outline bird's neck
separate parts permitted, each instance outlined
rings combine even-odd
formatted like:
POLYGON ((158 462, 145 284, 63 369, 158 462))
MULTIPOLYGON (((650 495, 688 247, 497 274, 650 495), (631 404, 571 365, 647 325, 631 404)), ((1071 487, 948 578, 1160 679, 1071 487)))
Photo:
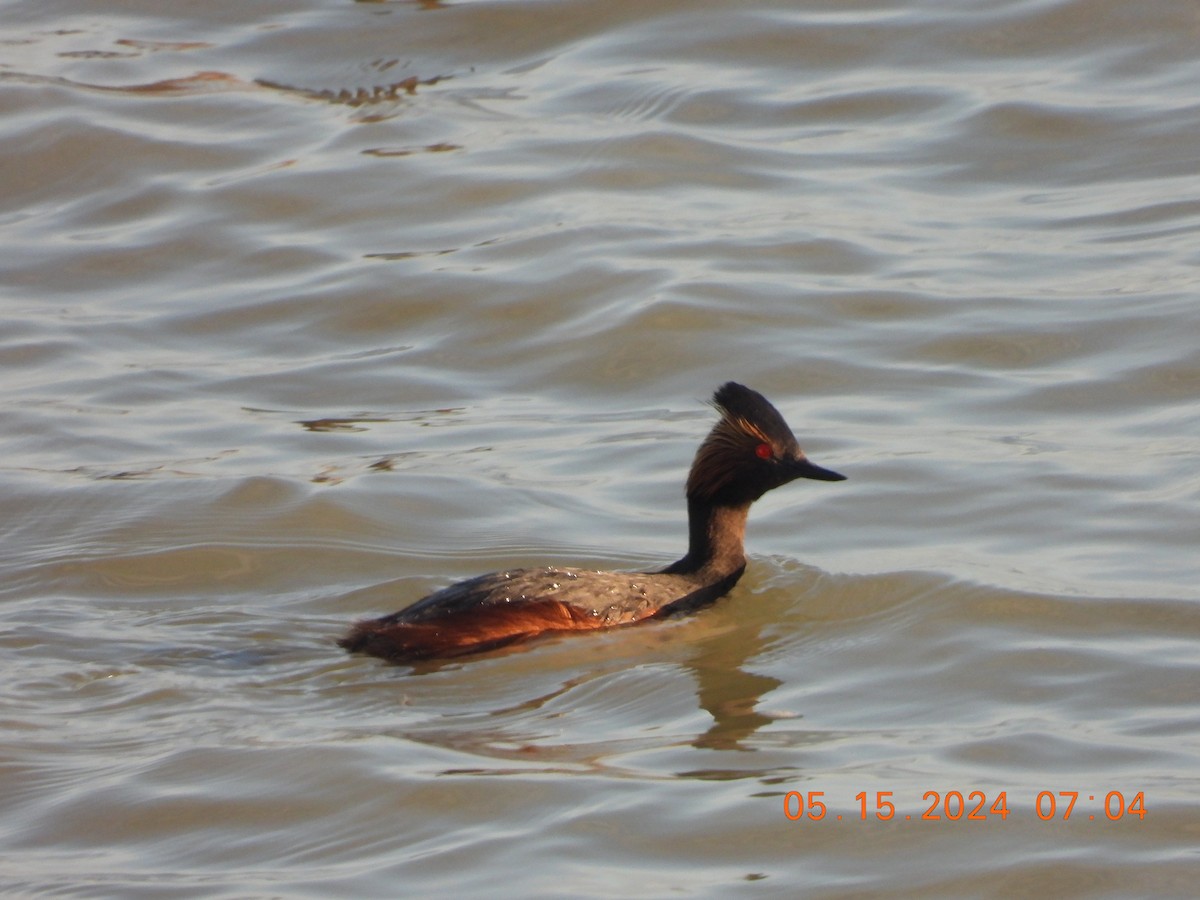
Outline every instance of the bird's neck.
POLYGON ((750 503, 737 506, 719 505, 689 496, 688 501, 689 529, 689 548, 685 556, 664 571, 675 574, 702 574, 706 578, 722 578, 742 570, 745 566, 744 543, 745 529, 750 503))

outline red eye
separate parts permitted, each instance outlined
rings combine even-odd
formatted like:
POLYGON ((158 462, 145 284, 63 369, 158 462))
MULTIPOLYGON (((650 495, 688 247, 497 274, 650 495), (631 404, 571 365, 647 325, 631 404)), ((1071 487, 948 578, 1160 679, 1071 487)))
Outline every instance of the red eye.
POLYGON ((774 454, 770 445, 766 443, 760 443, 755 449, 755 455, 764 460, 772 458, 774 454))

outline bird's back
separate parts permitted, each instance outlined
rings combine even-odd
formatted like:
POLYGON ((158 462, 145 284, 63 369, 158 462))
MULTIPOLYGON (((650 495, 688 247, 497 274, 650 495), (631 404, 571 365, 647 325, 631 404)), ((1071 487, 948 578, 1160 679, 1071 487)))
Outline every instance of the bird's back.
POLYGON ((693 575, 658 573, 625 573, 561 567, 539 567, 493 572, 450 585, 391 615, 358 623, 340 643, 349 651, 362 651, 397 661, 455 655, 494 648, 551 631, 588 630, 632 623, 658 615, 694 609, 718 598, 732 587, 742 571, 713 582, 693 575))

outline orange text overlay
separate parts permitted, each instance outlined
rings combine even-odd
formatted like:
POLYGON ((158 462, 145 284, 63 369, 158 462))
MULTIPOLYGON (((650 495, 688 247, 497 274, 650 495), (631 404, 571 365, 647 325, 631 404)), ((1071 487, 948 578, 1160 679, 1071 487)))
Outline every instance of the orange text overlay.
POLYGON ((861 791, 853 796, 852 813, 831 811, 824 791, 789 791, 783 797, 784 816, 793 822, 841 820, 918 821, 959 821, 976 822, 1007 819, 1010 814, 1033 817, 1042 821, 1101 820, 1146 819, 1145 791, 1127 792, 1112 790, 1105 793, 1089 793, 1043 790, 1035 794, 1023 795, 1010 802, 1008 791, 993 792, 948 790, 944 791, 929 790, 923 793, 919 804, 913 800, 910 811, 903 810, 904 802, 896 800, 893 791, 861 791))

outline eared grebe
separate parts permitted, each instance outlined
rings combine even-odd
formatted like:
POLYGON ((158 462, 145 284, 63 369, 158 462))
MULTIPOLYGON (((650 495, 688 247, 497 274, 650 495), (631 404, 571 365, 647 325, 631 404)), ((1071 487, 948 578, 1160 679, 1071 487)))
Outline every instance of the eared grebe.
POLYGON ((447 587, 392 615, 356 623, 339 644, 348 651, 359 651, 397 662, 462 655, 491 649, 547 632, 605 628, 696 609, 716 600, 730 590, 745 570, 744 531, 750 505, 768 491, 798 478, 840 482, 845 476, 815 465, 806 458, 782 416, 761 394, 731 381, 715 391, 712 402, 722 416, 697 451, 686 485, 689 523, 688 554, 665 569, 650 573, 620 573, 556 567, 525 568, 485 574, 447 587))

